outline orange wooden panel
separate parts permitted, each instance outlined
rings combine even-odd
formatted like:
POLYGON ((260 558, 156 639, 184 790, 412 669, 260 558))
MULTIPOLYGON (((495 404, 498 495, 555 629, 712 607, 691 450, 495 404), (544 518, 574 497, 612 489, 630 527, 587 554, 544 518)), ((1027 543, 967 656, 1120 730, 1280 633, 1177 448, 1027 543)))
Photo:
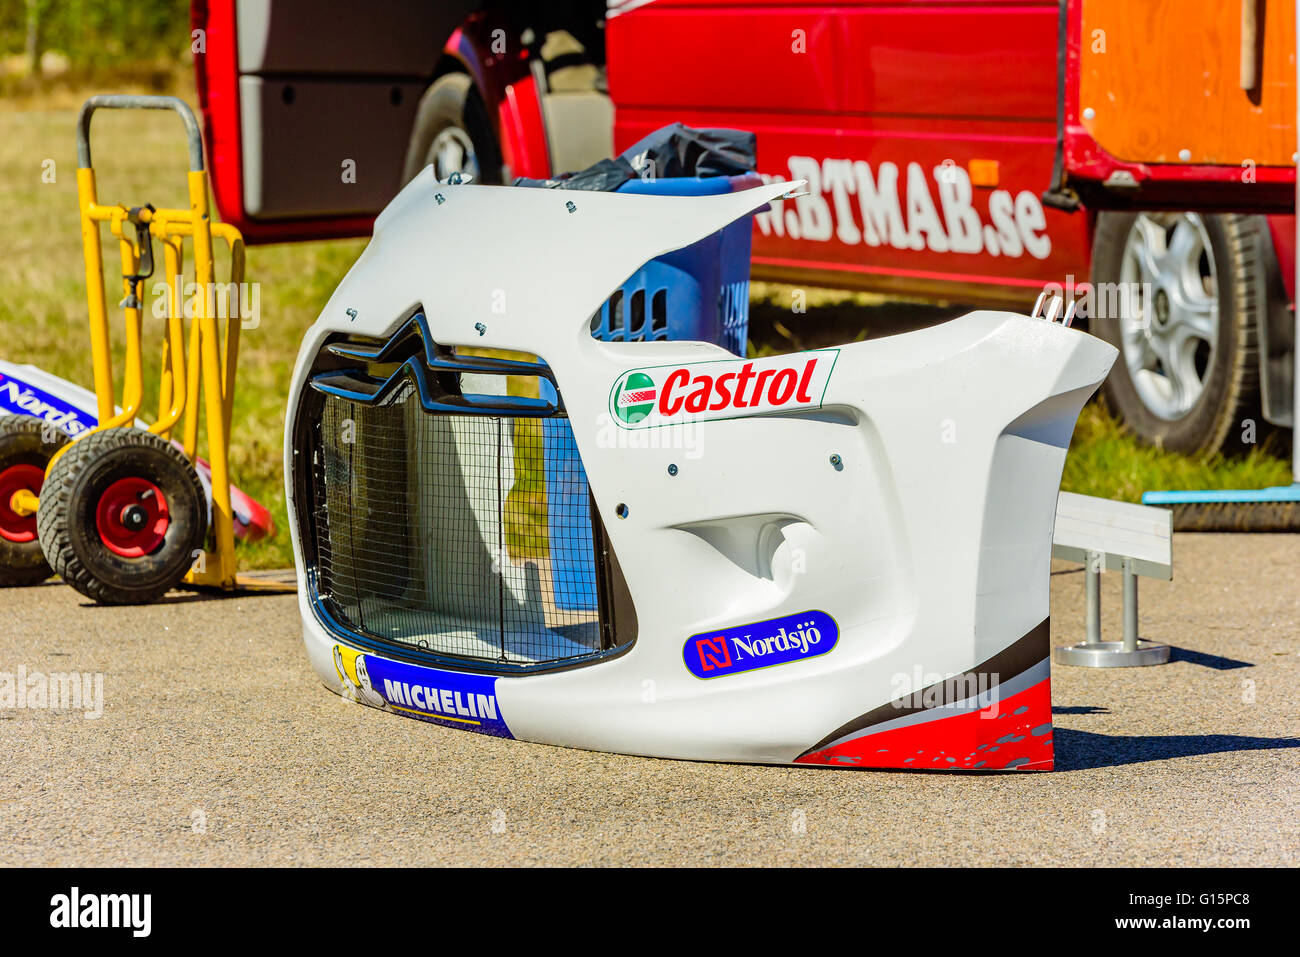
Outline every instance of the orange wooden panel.
POLYGON ((1112 156, 1132 162, 1240 165, 1248 161, 1264 166, 1292 165, 1296 146, 1295 6, 1292 0, 1082 0, 1078 116, 1095 141, 1112 156), (1254 6, 1261 38, 1253 49, 1243 52, 1243 2, 1254 6), (1241 90, 1243 57, 1254 59, 1259 84, 1251 91, 1241 90))

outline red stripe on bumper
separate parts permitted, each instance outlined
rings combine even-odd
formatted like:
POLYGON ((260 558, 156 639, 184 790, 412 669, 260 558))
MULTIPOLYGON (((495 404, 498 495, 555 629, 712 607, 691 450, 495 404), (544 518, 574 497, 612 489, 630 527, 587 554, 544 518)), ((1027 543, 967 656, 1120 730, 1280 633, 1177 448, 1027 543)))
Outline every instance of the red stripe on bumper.
POLYGON ((939 707, 927 721, 874 733, 867 733, 798 758, 795 763, 869 768, 967 770, 1052 770, 1054 763, 1051 718, 1050 677, 1012 696, 999 699, 984 710, 947 714, 939 707))

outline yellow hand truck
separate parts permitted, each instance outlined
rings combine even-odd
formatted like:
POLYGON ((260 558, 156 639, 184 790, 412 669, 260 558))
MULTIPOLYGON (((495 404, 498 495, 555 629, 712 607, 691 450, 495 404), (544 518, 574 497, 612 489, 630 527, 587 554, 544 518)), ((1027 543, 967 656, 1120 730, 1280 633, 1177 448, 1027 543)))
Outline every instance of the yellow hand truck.
MULTIPOLYGON (((72 439, 45 427, 32 465, 44 464, 43 481, 15 490, 6 503, 17 517, 34 515, 43 562, 77 590, 98 603, 131 604, 153 601, 178 584, 226 589, 263 584, 237 580, 228 454, 241 321, 240 292, 244 278, 244 243, 237 228, 211 220, 200 127, 188 105, 176 97, 107 95, 92 97, 82 105, 77 124, 77 176, 98 426, 72 439), (103 204, 98 198, 89 137, 92 115, 100 109, 173 110, 183 121, 189 149, 188 210, 103 204), (154 273, 154 240, 161 245, 167 293, 158 414, 151 426, 136 425, 143 398, 143 285, 154 273), (118 242, 121 260, 125 348, 122 393, 115 394, 100 229, 105 224, 118 242), (226 242, 231 257, 227 284, 216 283, 213 238, 226 242), (182 295, 185 239, 191 239, 195 266, 194 296, 182 295), (207 488, 195 469, 202 415, 211 478, 207 488)), ((41 574, 33 555, 31 577, 41 574)))

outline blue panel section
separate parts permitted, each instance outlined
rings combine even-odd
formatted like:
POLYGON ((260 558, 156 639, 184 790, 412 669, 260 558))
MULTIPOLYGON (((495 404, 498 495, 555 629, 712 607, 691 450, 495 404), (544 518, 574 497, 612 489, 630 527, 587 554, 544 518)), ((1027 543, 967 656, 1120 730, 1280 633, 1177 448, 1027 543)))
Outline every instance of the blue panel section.
POLYGON ((431 668, 393 660, 369 653, 357 655, 356 671, 368 687, 380 695, 391 709, 410 716, 445 725, 501 737, 512 738, 495 693, 497 680, 493 677, 431 668))
POLYGON ((1247 503, 1300 502, 1300 483, 1287 486, 1281 486, 1258 489, 1222 490, 1191 490, 1151 491, 1143 494, 1141 503, 1149 505, 1207 504, 1216 503, 1247 503))
POLYGON ((838 626, 832 617, 824 612, 814 610, 797 614, 693 635, 683 645, 683 661, 688 671, 699 679, 719 678, 821 656, 831 651, 838 641, 838 626))
POLYGON ((554 601, 557 608, 563 610, 595 611, 598 607, 595 570, 596 566, 592 542, 589 486, 581 462, 571 426, 567 418, 542 419, 547 488, 548 534, 554 601))
POLYGON ((50 393, 13 376, 0 373, 0 413, 7 413, 34 416, 42 419, 74 438, 97 426, 97 417, 93 412, 78 407, 50 393))

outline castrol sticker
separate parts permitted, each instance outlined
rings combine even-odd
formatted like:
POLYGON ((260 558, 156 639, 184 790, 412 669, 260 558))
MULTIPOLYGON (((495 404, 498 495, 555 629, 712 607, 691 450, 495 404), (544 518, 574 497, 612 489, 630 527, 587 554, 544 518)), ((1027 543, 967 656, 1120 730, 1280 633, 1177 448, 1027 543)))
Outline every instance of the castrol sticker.
POLYGON ((611 417, 622 428, 637 429, 820 408, 838 352, 835 348, 765 358, 725 360, 634 369, 621 374, 614 382, 609 399, 611 417))

